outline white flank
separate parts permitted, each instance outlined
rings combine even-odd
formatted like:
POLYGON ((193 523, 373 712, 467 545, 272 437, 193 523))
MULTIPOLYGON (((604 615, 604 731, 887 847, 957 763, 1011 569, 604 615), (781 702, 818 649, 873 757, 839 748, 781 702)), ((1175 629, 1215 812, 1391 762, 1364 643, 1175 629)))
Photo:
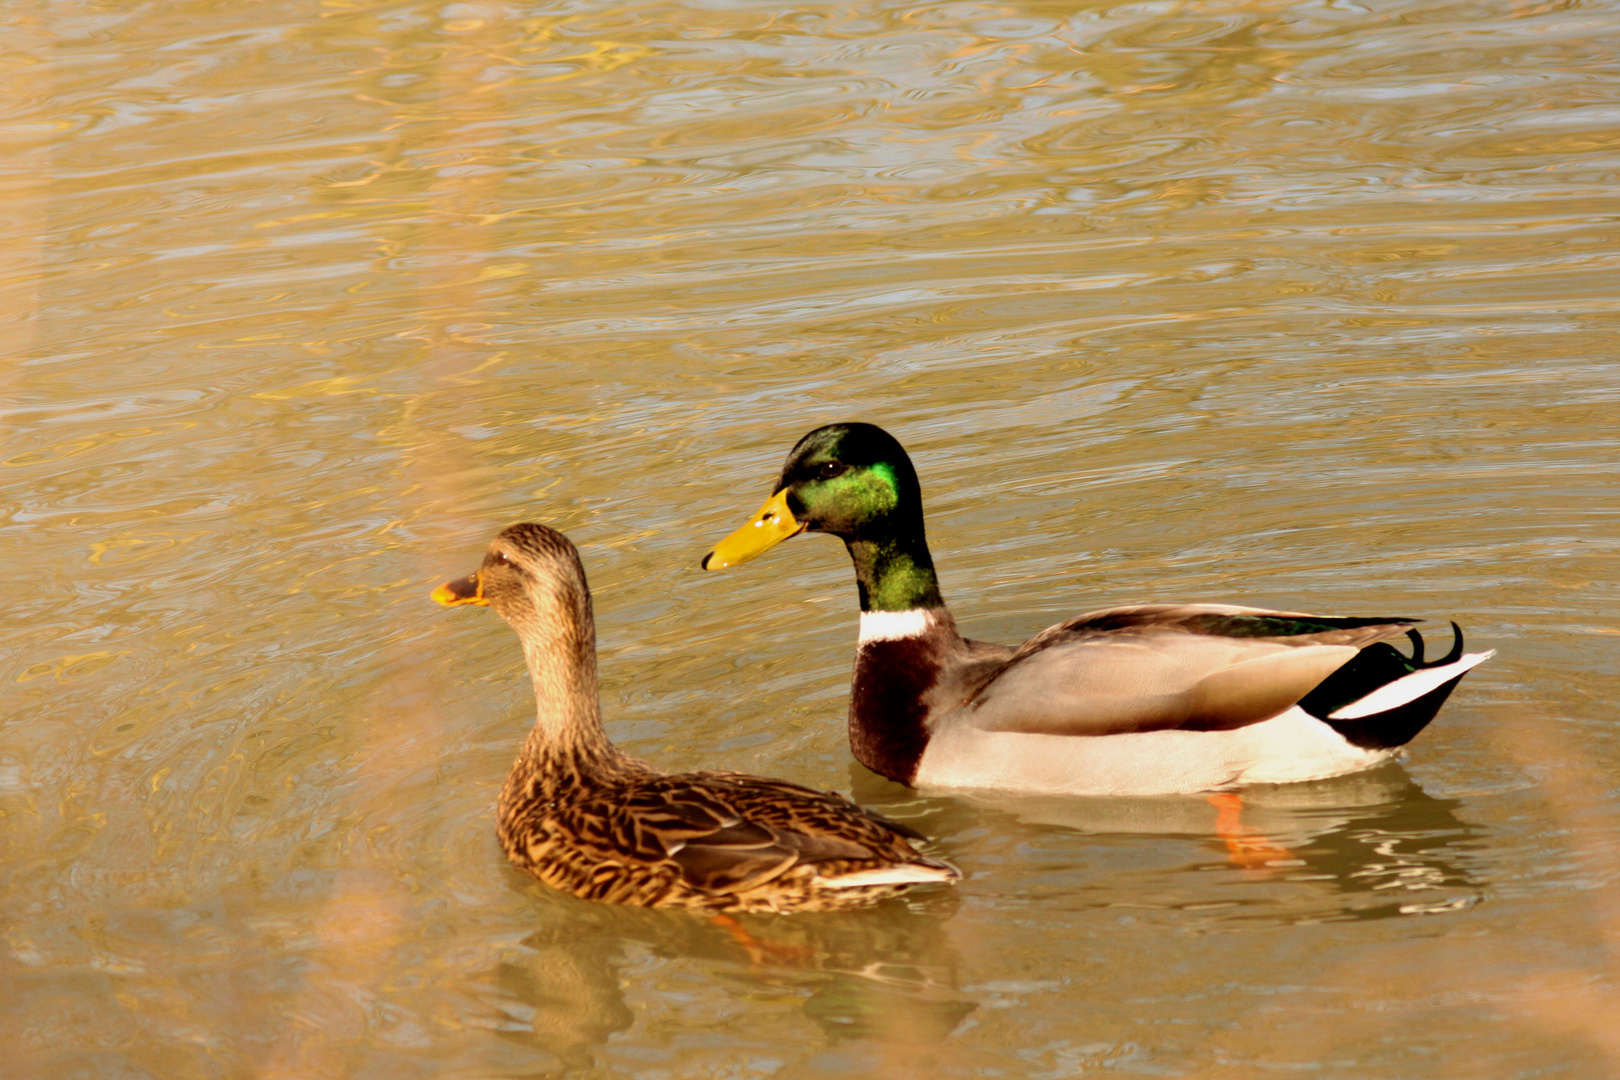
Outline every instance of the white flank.
POLYGON ((957 879, 961 875, 952 869, 915 864, 906 864, 858 871, 833 878, 822 879, 820 883, 825 888, 843 888, 933 882, 948 882, 957 879))
POLYGON ((1418 670, 1380 687, 1367 695, 1329 714, 1329 719, 1340 720, 1359 719, 1387 711, 1413 701, 1443 684, 1458 677, 1476 665, 1494 656, 1493 650, 1484 653, 1466 654, 1455 662, 1438 667, 1418 670))
POLYGON ((1090 737, 981 731, 968 722, 950 722, 935 731, 919 763, 914 785, 921 789, 972 789, 1061 795, 1167 795, 1210 791, 1236 784, 1281 783, 1320 779, 1363 770, 1390 758, 1396 751, 1356 748, 1325 723, 1295 706, 1268 720, 1227 731, 1202 732, 1173 730, 1090 737))
POLYGON ((896 612, 872 611, 861 612, 859 643, 864 644, 877 641, 893 640, 921 636, 927 631, 933 620, 932 612, 925 608, 896 612))

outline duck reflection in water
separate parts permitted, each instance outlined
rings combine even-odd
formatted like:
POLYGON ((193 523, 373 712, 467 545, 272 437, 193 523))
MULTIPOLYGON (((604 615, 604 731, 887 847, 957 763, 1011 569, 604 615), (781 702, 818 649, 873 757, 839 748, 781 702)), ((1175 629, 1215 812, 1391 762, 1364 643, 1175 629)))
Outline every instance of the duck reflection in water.
POLYGON ((944 930, 958 903, 954 892, 942 891, 886 902, 868 910, 806 913, 789 918, 743 914, 724 924, 685 912, 588 904, 541 889, 514 876, 514 884, 534 898, 543 924, 495 972, 500 1035, 555 1056, 565 1072, 592 1067, 595 1055, 614 1034, 630 1029, 637 1021, 635 971, 648 971, 647 957, 693 969, 742 998, 799 998, 803 1015, 820 1027, 830 1045, 858 1039, 901 1048, 936 1043, 946 1038, 978 1006, 956 988, 958 960, 944 930))
POLYGON ((1309 783, 1252 786, 1242 789, 1243 821, 1235 832, 1230 808, 1217 797, 1192 796, 1087 798, 982 792, 939 795, 918 792, 851 765, 852 787, 858 801, 904 816, 912 825, 945 842, 955 856, 975 866, 976 891, 993 888, 996 846, 1051 846, 1082 859, 1073 880, 1072 894, 1098 904, 1174 909, 1184 906, 1188 872, 1199 874, 1194 906, 1220 905, 1222 920, 1273 919, 1288 921, 1380 918, 1464 908, 1478 902, 1483 888, 1469 870, 1469 852, 1480 844, 1484 830, 1457 817, 1460 800, 1431 797, 1396 763, 1370 771, 1309 783))

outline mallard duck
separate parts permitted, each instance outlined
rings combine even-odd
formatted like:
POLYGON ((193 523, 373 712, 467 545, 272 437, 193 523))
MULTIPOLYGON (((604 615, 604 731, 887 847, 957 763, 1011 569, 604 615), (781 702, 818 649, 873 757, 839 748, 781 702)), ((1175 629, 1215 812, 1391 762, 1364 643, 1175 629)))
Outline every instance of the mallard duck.
POLYGON ((854 565, 862 614, 848 717, 855 758, 882 776, 915 786, 1081 794, 1170 794, 1214 791, 1246 784, 1304 781, 1354 772, 1387 761, 1428 723, 1464 674, 1492 653, 1464 654, 1462 632, 1453 622, 1454 647, 1443 657, 1428 663, 1412 618, 1348 618, 1216 604, 1147 604, 1094 611, 1046 629, 1017 648, 964 639, 943 602, 925 538, 919 480, 899 441, 870 423, 839 423, 815 429, 798 441, 761 512, 705 555, 701 565, 712 571, 734 566, 803 531, 828 532, 844 540, 854 565), (1409 657, 1386 642, 1404 634, 1414 643, 1409 657))
POLYGON ((491 543, 479 571, 435 588, 432 599, 445 606, 487 605, 518 633, 537 700, 537 719, 502 789, 498 803, 498 838, 510 861, 550 886, 586 899, 625 904, 695 908, 713 911, 799 911, 848 907, 875 901, 920 883, 956 881, 955 867, 917 852, 912 842, 924 839, 911 829, 863 809, 842 797, 779 780, 723 771, 664 774, 612 746, 600 721, 596 677, 595 631, 590 593, 576 548, 563 534, 542 524, 522 523, 505 528, 491 543))

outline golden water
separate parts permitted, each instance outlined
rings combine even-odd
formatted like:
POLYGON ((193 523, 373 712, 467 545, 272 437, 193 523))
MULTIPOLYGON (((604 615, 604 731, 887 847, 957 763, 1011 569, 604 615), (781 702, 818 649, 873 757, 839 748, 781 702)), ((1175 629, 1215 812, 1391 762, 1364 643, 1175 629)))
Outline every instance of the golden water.
POLYGON ((274 2, 20 0, 0 10, 0 308, 5 314, 0 488, 9 583, 0 687, 0 1075, 54 1078, 1066 1076, 1595 1077, 1620 1073, 1617 520, 1620 8, 1578 1, 881 4, 274 2), (877 420, 914 451, 945 592, 969 634, 1009 642, 1081 609, 1149 599, 1220 600, 1348 613, 1454 616, 1499 657, 1471 676, 1403 763, 1364 777, 1252 794, 1247 823, 1295 856, 1258 872, 1231 863, 1204 801, 985 801, 917 796, 851 766, 841 725, 856 606, 847 560, 832 540, 804 537, 729 575, 702 575, 697 558, 756 507, 792 441, 819 422, 877 420), (968 875, 960 887, 861 913, 748 922, 756 946, 692 918, 565 902, 506 868, 492 836, 491 802, 531 712, 514 638, 488 612, 434 608, 428 589, 473 567, 497 527, 524 517, 559 525, 579 542, 596 591, 611 735, 661 767, 739 767, 844 790, 928 831, 968 875))

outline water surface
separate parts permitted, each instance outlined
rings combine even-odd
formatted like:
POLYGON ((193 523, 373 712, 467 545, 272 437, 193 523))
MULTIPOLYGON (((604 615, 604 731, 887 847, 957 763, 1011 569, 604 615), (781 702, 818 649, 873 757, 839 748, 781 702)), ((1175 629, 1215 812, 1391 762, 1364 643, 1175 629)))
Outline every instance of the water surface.
POLYGON ((21 1077, 1022 1076, 1597 1077, 1620 1071, 1616 600, 1620 98, 1614 5, 1578 2, 845 5, 327 2, 62 2, 7 7, 0 165, 4 535, 11 584, 0 675, 0 1071, 21 1077), (697 558, 758 505, 792 441, 815 424, 851 417, 884 423, 914 452, 945 594, 971 636, 1013 642, 1062 617, 1109 604, 1182 599, 1457 619, 1499 657, 1473 674, 1402 763, 1360 777, 1249 793, 1247 824, 1281 853, 1257 868, 1233 861, 1203 800, 1037 800, 920 796, 851 765, 842 725, 856 605, 847 559, 831 539, 805 536, 728 575, 702 575, 697 558), (514 638, 489 612, 433 608, 427 590, 473 568, 493 531, 523 517, 551 522, 579 542, 595 589, 611 735, 661 768, 737 767, 843 790, 928 832, 967 880, 865 913, 747 921, 745 936, 682 914, 613 910, 562 899, 505 867, 492 834, 492 800, 532 711, 514 638))

